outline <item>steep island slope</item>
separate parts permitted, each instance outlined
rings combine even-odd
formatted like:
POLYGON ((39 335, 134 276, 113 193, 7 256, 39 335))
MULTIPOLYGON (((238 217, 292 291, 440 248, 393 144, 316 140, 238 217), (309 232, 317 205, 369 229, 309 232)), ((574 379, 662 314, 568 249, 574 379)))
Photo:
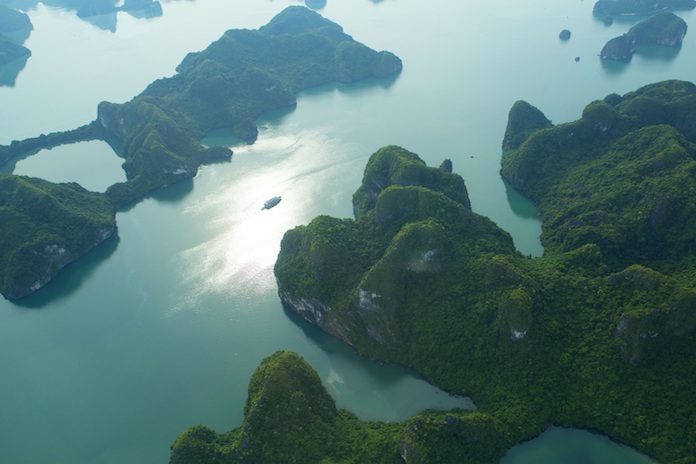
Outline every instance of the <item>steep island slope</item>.
POLYGON ((505 430, 488 415, 474 411, 426 412, 402 423, 361 422, 349 412, 337 409, 334 401, 323 386, 317 373, 297 354, 279 351, 263 360, 250 379, 243 425, 229 432, 220 435, 205 426, 195 426, 180 435, 173 444, 170 459, 170 464, 293 463, 369 463, 464 462, 472 464, 486 464, 498 461, 510 443, 505 430))
POLYGON ((670 12, 660 12, 632 27, 627 33, 609 40, 600 52, 600 58, 618 61, 630 61, 637 46, 654 45, 676 48, 680 47, 687 32, 687 24, 683 19, 670 12))
MULTIPOLYGON (((251 447, 264 448, 253 462, 311 462, 497 462, 511 445, 533 438, 551 424, 594 429, 666 463, 696 463, 695 347, 696 311, 692 256, 673 257, 674 273, 660 267, 672 258, 644 259, 641 264, 610 250, 604 256, 603 241, 581 240, 566 249, 550 244, 542 258, 529 259, 514 250, 509 235, 469 209, 462 183, 444 162, 442 169, 428 168, 416 155, 394 145, 380 149, 368 160, 362 185, 354 196, 355 220, 319 217, 286 233, 275 268, 282 302, 307 320, 354 346, 363 355, 414 367, 437 385, 475 399, 478 411, 426 412, 397 425, 330 418, 300 437, 312 456, 298 457, 286 443, 299 428, 279 426, 298 422, 289 419, 265 425, 272 431, 246 434, 250 417, 261 420, 248 405, 258 396, 251 388, 243 427, 222 435, 200 426, 189 429, 173 444, 172 463, 247 462, 242 452, 251 447)), ((505 141, 504 173, 514 165, 517 185, 528 187, 578 182, 566 168, 565 154, 579 166, 589 159, 581 157, 601 148, 630 164, 644 150, 648 166, 671 172, 672 183, 682 182, 680 162, 693 167, 693 150, 684 159, 682 148, 637 137, 635 147, 612 146, 611 140, 627 144, 626 134, 643 130, 637 110, 619 128, 590 105, 581 122, 555 127, 532 105, 520 101, 512 108, 505 141), (569 140, 581 147, 575 153, 562 148, 546 156, 541 139, 554 146, 569 140), (517 118, 532 116, 526 123, 517 118)), ((667 105, 685 105, 675 126, 693 129, 688 100, 691 84, 667 81, 622 97, 607 98, 619 107, 647 94, 667 105)), ((639 190, 649 201, 661 186, 652 178, 637 186, 630 169, 605 162, 604 169, 584 172, 586 182, 599 182, 603 176, 628 175, 635 183, 616 183, 616 190, 639 190)), ((289 392, 273 400, 277 411, 295 414, 313 404, 297 403, 308 395, 289 392)), ((572 193, 552 189, 546 197, 539 186, 539 200, 572 205, 572 193)), ((657 125, 654 130, 679 131, 673 126, 657 125)), ((687 168, 693 181, 695 169, 687 168)))
MULTIPOLYGON (((586 106, 580 120, 539 130, 524 141, 508 147, 503 156, 501 174, 513 186, 535 201, 544 220, 541 239, 546 250, 570 251, 589 243, 598 245, 611 270, 619 270, 632 264, 650 266, 664 273, 685 276, 684 284, 693 285, 690 261, 693 257, 696 232, 696 86, 684 81, 666 81, 641 88, 622 97, 614 94, 586 106)), ((512 110, 506 140, 518 138, 511 126, 519 115, 512 110)), ((520 101, 514 108, 531 105, 520 101)))
POLYGON ((52 278, 62 268, 116 233, 115 211, 103 195, 85 190, 77 184, 55 184, 40 179, 0 174, 0 281, 0 292, 10 299, 18 299, 38 289, 52 278))
MULTIPOLYGON (((287 7, 260 30, 231 30, 203 51, 189 54, 178 67, 175 76, 158 80, 129 102, 122 104, 103 102, 98 106, 98 118, 89 124, 72 130, 45 135, 0 146, 0 164, 34 153, 40 149, 79 141, 99 139, 108 142, 125 161, 123 165, 128 181, 110 186, 104 195, 107 210, 111 212, 137 200, 152 191, 194 176, 202 163, 232 156, 227 147, 204 147, 198 141, 212 129, 228 128, 241 138, 253 143, 257 132, 255 121, 261 113, 295 104, 295 94, 302 89, 331 82, 349 83, 366 78, 382 78, 400 72, 402 65, 398 57, 388 52, 377 52, 354 40, 338 25, 303 7, 287 7)), ((11 291, 8 286, 0 286, 0 292, 8 298, 18 298, 37 288, 34 278, 18 277, 42 274, 41 286, 60 269, 54 266, 35 268, 36 260, 19 260, 5 272, 18 274, 9 280, 21 283, 22 291, 11 291)), ((11 232, 0 244, 0 255, 8 256, 32 244, 47 247, 55 245, 49 233, 29 238, 25 222, 15 221, 3 225, 11 232)), ((42 228, 61 235, 60 228, 76 217, 70 215, 58 217, 59 208, 52 214, 31 219, 42 222, 42 228)), ((90 241, 72 249, 72 261, 94 244, 90 241)), ((16 203, 9 197, 3 207, 16 216, 16 203)), ((85 203, 78 201, 67 209, 79 210, 85 203)), ((71 202, 74 197, 64 197, 63 202, 71 202)))
POLYGON ((282 302, 304 318, 353 345, 363 355, 414 367, 437 385, 454 392, 471 396, 482 411, 503 425, 516 443, 526 440, 552 424, 594 429, 640 450, 663 462, 696 462, 696 416, 694 372, 696 365, 696 302, 693 236, 696 230, 695 85, 685 82, 669 81, 589 104, 579 121, 554 127, 538 110, 521 101, 513 107, 504 143, 503 177, 537 202, 543 215, 545 256, 533 260, 516 253, 507 234, 445 193, 444 182, 423 186, 429 167, 403 185, 392 181, 411 169, 413 157, 398 147, 384 147, 369 160, 364 179, 376 178, 372 166, 385 166, 377 176, 382 181, 373 206, 362 207, 364 194, 355 193, 356 220, 320 217, 285 234, 275 270, 282 302), (518 120, 519 115, 533 115, 531 123, 518 120))

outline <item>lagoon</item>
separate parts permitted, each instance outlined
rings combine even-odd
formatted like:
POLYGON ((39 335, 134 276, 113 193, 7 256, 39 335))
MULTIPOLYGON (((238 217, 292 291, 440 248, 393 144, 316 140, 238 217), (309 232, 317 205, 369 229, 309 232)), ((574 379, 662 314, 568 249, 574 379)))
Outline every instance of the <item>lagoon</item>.
MULTIPOLYGON (((388 81, 326 86, 301 93, 297 108, 265 115, 259 122, 259 139, 254 145, 242 145, 218 132, 202 143, 227 143, 236 151, 231 161, 204 166, 194 180, 164 189, 117 215, 119 235, 68 269, 43 290, 16 303, 0 302, 0 463, 166 463, 170 445, 179 432, 200 422, 223 432, 240 424, 248 379, 260 361, 277 349, 298 351, 315 368, 337 403, 365 419, 400 420, 428 407, 472 406, 466 399, 452 397, 429 385, 411 371, 361 360, 350 349, 285 312, 278 301, 272 269, 284 231, 323 213, 346 218, 352 215, 351 194, 358 188, 366 160, 382 145, 397 144, 419 154, 430 166, 452 158, 455 171, 464 177, 474 210, 489 217, 512 234, 516 245, 524 254, 540 255, 540 224, 533 206, 499 179, 500 146, 509 108, 519 98, 531 102, 556 123, 577 119, 587 102, 664 79, 692 79, 695 50, 690 34, 678 54, 637 55, 629 65, 603 66, 596 57, 605 41, 628 30, 633 22, 620 20, 608 28, 591 16, 592 2, 494 0, 478 6, 450 0, 386 0, 328 0, 320 12, 371 48, 392 50, 405 62, 402 75, 388 81), (272 210, 261 211, 264 200, 280 194, 284 200, 272 210), (558 32, 565 27, 573 32, 569 42, 558 41, 558 32)), ((292 1, 162 1, 163 17, 142 20, 119 13, 115 33, 79 19, 69 10, 39 4, 27 10, 35 27, 25 44, 33 52, 13 87, 0 87, 0 99, 7 114, 0 122, 0 143, 79 126, 94 119, 99 100, 127 101, 157 77, 170 75, 186 53, 204 48, 229 28, 258 28, 292 1)), ((121 175, 119 157, 107 155, 101 168, 107 177, 121 175)), ((45 177, 46 162, 24 167, 23 174, 45 177)), ((634 464, 645 462, 645 457, 634 452, 634 464)), ((688 24, 693 24, 691 12, 683 15, 688 24)))

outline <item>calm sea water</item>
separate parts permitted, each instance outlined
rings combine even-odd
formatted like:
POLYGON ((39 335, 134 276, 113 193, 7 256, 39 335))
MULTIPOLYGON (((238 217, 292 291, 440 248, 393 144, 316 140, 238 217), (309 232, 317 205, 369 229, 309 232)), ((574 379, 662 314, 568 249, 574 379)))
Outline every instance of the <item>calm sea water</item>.
MULTIPOLYGON (((277 297, 272 268, 284 230, 308 222, 318 214, 351 217, 351 195, 359 185, 367 158, 382 145, 397 144, 417 153, 432 166, 449 157, 466 181, 474 210, 490 217, 511 234, 523 254, 540 255, 540 224, 532 205, 503 184, 498 175, 501 142, 509 109, 516 99, 529 100, 556 123, 577 119, 587 102, 667 78, 693 79, 694 43, 689 35, 679 53, 648 52, 625 66, 602 66, 596 55, 607 40, 626 31, 633 23, 620 21, 608 28, 591 16, 591 1, 491 1, 479 6, 451 0, 328 0, 321 13, 342 25, 349 34, 373 48, 392 50, 404 60, 404 72, 394 80, 317 88, 301 94, 296 110, 265 115, 259 122, 261 135, 253 146, 235 146, 233 161, 205 166, 194 180, 163 190, 118 215, 119 234, 39 292, 15 304, 0 300, 0 463, 166 463, 170 442, 187 427, 201 422, 222 432, 240 424, 248 379, 260 360, 279 348, 300 352, 317 371, 339 404, 363 417, 397 421, 428 407, 445 408, 470 404, 428 385, 410 371, 361 360, 345 346, 284 312, 277 297), (281 194, 284 200, 270 211, 260 210, 265 199, 281 194), (566 27, 573 32, 570 42, 558 41, 558 32, 566 27)), ((187 52, 202 49, 230 28, 257 28, 293 1, 227 0, 171 1, 163 2, 163 17, 143 20, 119 13, 114 33, 78 19, 73 12, 26 1, 34 28, 26 44, 33 53, 12 87, 0 87, 0 102, 6 110, 0 121, 0 143, 82 125, 94 119, 98 101, 127 101, 155 78, 170 75, 187 52)), ((46 151, 17 163, 15 172, 59 181, 74 180, 95 191, 123 178, 119 159, 98 142, 46 151)), ((538 457, 547 444, 582 443, 576 462, 606 462, 604 449, 622 450, 628 463, 644 463, 645 457, 582 431, 567 431, 561 438, 554 431, 511 451, 506 462, 570 462, 571 458, 538 457)), ((235 143, 224 133, 214 133, 204 143, 235 143)), ((691 24, 692 14, 681 15, 691 24)))

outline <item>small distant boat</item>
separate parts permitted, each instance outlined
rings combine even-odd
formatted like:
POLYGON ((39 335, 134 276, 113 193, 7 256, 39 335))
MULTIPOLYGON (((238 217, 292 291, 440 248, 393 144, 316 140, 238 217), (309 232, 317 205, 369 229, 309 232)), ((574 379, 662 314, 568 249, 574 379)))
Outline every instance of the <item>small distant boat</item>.
POLYGON ((262 209, 270 209, 277 205, 281 200, 281 196, 276 196, 266 201, 262 209))

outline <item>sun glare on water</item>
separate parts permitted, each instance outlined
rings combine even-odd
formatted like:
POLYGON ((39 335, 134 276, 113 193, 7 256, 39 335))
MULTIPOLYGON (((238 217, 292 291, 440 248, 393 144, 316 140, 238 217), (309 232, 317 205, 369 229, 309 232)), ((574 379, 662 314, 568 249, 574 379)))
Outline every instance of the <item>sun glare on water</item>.
POLYGON ((180 269, 189 293, 171 310, 178 311, 194 308, 200 297, 208 293, 226 294, 230 293, 250 299, 274 289, 276 285, 273 268, 284 232, 298 225, 308 223, 315 215, 312 211, 322 184, 331 183, 343 172, 342 163, 347 161, 332 148, 334 144, 323 135, 315 131, 306 130, 293 134, 267 134, 275 128, 266 128, 255 144, 234 147, 234 155, 231 165, 207 166, 194 182, 209 182, 217 185, 209 193, 184 209, 184 220, 203 223, 208 230, 208 239, 180 252, 175 258, 173 265, 180 269), (264 201, 279 195, 283 199, 271 209, 263 209, 264 201))

